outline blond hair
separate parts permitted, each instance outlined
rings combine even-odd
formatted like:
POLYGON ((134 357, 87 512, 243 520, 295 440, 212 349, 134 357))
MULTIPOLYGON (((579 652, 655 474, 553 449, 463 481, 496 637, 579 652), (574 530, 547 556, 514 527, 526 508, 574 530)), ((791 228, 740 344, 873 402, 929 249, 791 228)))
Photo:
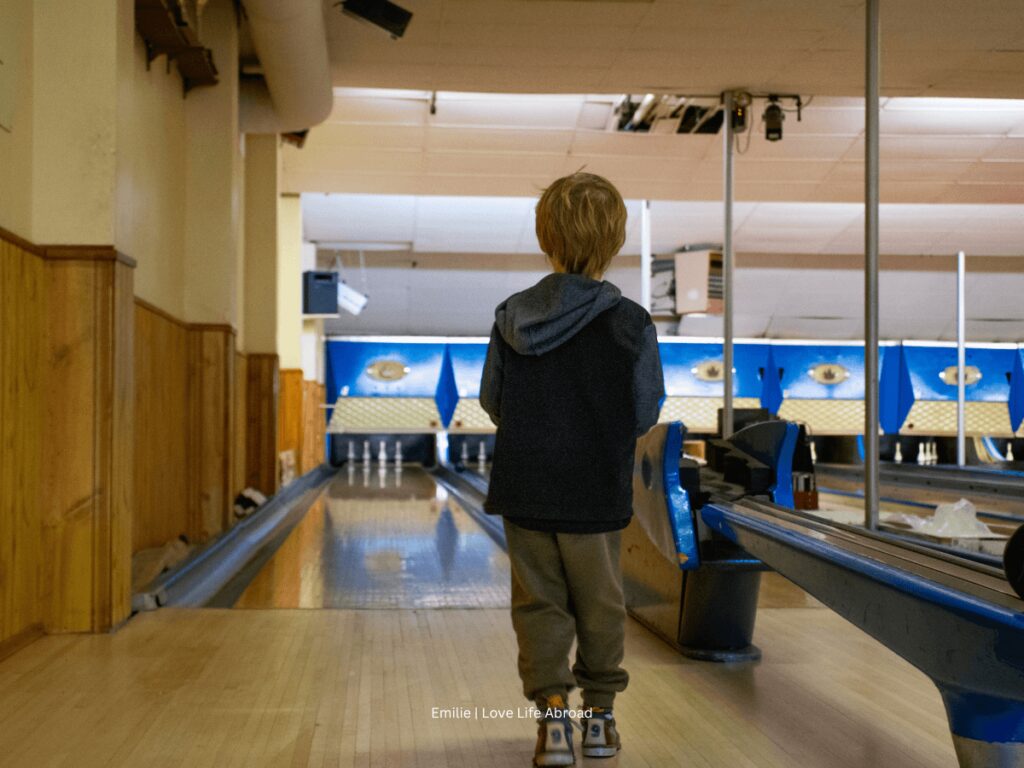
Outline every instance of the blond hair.
POLYGON ((618 190, 605 178, 591 173, 577 172, 557 180, 544 190, 536 207, 536 234, 541 248, 556 266, 568 273, 579 274, 596 279, 600 278, 625 241, 626 208, 618 190))

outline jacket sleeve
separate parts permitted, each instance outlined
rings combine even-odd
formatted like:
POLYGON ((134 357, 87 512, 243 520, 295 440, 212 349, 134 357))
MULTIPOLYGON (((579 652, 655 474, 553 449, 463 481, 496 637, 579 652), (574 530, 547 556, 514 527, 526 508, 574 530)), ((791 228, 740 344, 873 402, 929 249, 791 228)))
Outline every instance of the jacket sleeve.
POLYGON ((492 328, 482 376, 479 399, 482 407, 488 414, 495 426, 499 426, 503 379, 503 371, 501 342, 496 324, 492 328))
POLYGON ((658 345, 656 329, 648 316, 642 333, 639 356, 634 370, 633 386, 636 411, 637 437, 645 434, 657 421, 665 392, 663 374, 658 345))

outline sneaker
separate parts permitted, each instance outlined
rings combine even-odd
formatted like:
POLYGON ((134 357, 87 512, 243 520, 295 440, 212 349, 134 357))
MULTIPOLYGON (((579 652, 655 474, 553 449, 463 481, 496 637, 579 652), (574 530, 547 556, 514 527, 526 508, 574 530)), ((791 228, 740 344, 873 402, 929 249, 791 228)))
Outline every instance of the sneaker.
POLYGON ((541 715, 538 719, 538 735, 534 758, 534 766, 571 766, 575 763, 572 740, 572 724, 568 716, 564 696, 556 695, 547 698, 541 708, 541 715))
POLYGON ((592 711, 592 717, 581 721, 584 733, 582 747, 582 753, 584 757, 602 758, 614 756, 621 748, 621 742, 613 715, 612 710, 594 707, 592 711))

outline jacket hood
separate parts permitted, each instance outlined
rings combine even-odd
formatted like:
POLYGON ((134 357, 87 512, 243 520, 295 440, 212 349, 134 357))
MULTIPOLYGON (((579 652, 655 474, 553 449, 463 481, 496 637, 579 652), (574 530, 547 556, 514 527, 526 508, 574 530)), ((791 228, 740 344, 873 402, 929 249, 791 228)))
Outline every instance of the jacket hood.
POLYGON ((496 325, 501 336, 517 353, 527 355, 540 355, 558 347, 574 336, 600 314, 618 303, 621 297, 620 289, 610 283, 574 274, 552 273, 533 286, 510 297, 498 306, 495 313, 496 325))

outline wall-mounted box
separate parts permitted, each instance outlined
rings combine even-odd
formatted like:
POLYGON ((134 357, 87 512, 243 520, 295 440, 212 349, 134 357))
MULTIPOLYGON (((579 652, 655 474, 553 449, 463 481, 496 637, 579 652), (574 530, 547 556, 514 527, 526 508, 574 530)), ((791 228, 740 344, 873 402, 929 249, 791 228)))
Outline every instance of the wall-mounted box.
POLYGON ((303 275, 303 315, 325 316, 334 317, 338 316, 338 273, 331 271, 305 271, 303 275))

